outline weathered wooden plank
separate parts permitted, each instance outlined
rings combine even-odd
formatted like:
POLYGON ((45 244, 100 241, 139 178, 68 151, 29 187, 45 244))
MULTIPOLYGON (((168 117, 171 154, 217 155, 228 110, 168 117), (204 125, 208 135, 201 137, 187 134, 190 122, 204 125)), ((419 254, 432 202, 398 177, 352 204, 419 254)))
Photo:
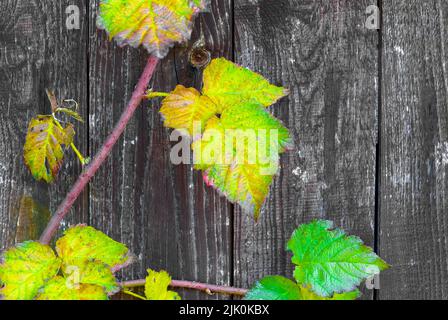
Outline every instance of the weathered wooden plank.
POLYGON ((384 1, 383 59, 382 134, 381 180, 380 253, 392 266, 391 270, 385 273, 381 279, 380 299, 448 299, 448 293, 448 121, 448 2, 439 0, 429 1, 384 1))
MULTIPOLYGON (((137 261, 123 275, 127 280, 145 277, 146 268, 165 269, 175 278, 222 284, 230 284, 231 257, 230 208, 226 201, 204 186, 200 174, 187 165, 173 165, 170 160, 170 148, 176 142, 170 142, 170 130, 164 129, 158 111, 160 100, 145 104, 137 113, 110 157, 94 179, 90 189, 91 224, 100 228, 113 237, 127 244, 137 257, 137 261)), ((121 49, 108 42, 105 33, 95 30, 93 26, 90 31, 90 131, 91 151, 95 152, 111 130, 129 99, 148 55, 144 50, 121 49)), ((201 38, 212 55, 230 57, 232 52, 232 22, 231 1, 213 0, 211 12, 202 14, 197 20, 192 40, 187 45, 174 49, 158 68, 152 85, 156 91, 171 91, 179 83, 188 86, 200 86, 201 72, 189 65, 188 56, 193 44, 201 38)), ((91 27, 95 23, 98 1, 91 1, 91 27)), ((196 293, 184 293, 185 298, 207 297, 196 293)))
MULTIPOLYGON (((291 90, 290 96, 269 109, 289 127, 296 143, 296 149, 282 157, 282 167, 280 175, 276 178, 260 220, 256 225, 252 217, 242 214, 238 208, 235 214, 235 285, 248 287, 265 275, 280 274, 292 278, 293 267, 290 262, 290 254, 285 251, 287 240, 298 225, 317 218, 333 220, 336 226, 346 229, 349 233, 358 235, 369 245, 374 245, 375 195, 375 160, 377 137, 377 124, 378 38, 377 31, 365 28, 366 8, 375 1, 358 1, 239 0, 235 1, 236 57, 237 62, 263 74, 275 84, 283 84, 291 90)), ((363 298, 372 298, 372 292, 366 292, 363 298)))
MULTIPOLYGON (((57 180, 52 186, 35 182, 25 166, 23 159, 23 148, 28 121, 38 114, 50 114, 51 110, 45 92, 45 88, 53 88, 59 98, 71 98, 77 100, 80 104, 79 112, 84 116, 88 115, 86 100, 87 77, 85 0, 64 0, 57 3, 45 1, 5 0, 0 5, 0 93, 0 250, 17 242, 29 239, 36 239, 49 217, 49 210, 53 212, 81 170, 80 166, 74 154, 66 151, 66 160, 57 180), (66 10, 69 5, 77 5, 80 10, 80 29, 66 29, 66 10)), ((87 220, 87 202, 85 193, 75 207, 68 220, 69 224, 87 220)), ((82 152, 87 152, 87 129, 81 125, 76 125, 77 134, 76 143, 82 152)))

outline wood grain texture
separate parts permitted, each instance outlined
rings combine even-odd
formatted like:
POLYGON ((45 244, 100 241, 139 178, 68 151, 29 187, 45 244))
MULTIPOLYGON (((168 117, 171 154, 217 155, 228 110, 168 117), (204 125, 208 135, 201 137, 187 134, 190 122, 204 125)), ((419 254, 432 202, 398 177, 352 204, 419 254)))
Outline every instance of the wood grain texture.
MULTIPOLYGON (((379 253, 393 267, 381 275, 379 299, 448 299, 448 3, 443 0, 383 0, 382 49, 377 31, 365 29, 366 9, 375 0, 212 0, 212 10, 198 17, 191 41, 172 50, 159 66, 152 85, 156 91, 170 91, 178 84, 200 88, 202 72, 189 64, 189 54, 194 44, 202 42, 214 57, 223 56, 262 74, 275 84, 289 87, 291 95, 269 109, 290 128, 297 148, 282 157, 282 169, 272 188, 258 224, 203 183, 201 174, 188 165, 175 165, 170 162, 171 131, 163 127, 159 113, 160 101, 147 102, 140 108, 107 162, 77 202, 62 229, 77 223, 89 223, 128 245, 136 257, 136 262, 119 276, 127 280, 145 277, 146 267, 168 270, 174 278, 248 287, 265 275, 280 274, 292 278, 291 254, 285 251, 286 243, 296 226, 317 218, 333 220, 337 226, 359 236, 370 246, 377 242, 379 253), (379 223, 375 225, 375 190, 379 195, 379 223), (375 189, 376 164, 380 174, 379 188, 375 189), (380 156, 376 163, 378 141, 380 156)), ((128 101, 148 55, 144 50, 119 48, 95 27, 98 1, 76 0, 45 1, 31 0, 2 0, 0 9, 0 250, 24 240, 36 238, 82 169, 73 153, 69 150, 57 181, 53 186, 35 182, 24 165, 22 152, 28 122, 33 116, 51 112, 44 88, 55 88, 58 98, 73 98, 80 103, 80 112, 89 122, 77 126, 76 144, 83 153, 93 155, 110 132, 128 101), (66 29, 66 7, 76 4, 80 9, 80 30, 66 29)), ((222 298, 189 291, 181 292, 184 298, 222 298)), ((374 293, 364 289, 364 299, 371 299, 374 293)))
POLYGON ((393 267, 381 277, 380 299, 448 299, 448 291, 448 109, 448 2, 439 0, 429 1, 384 1, 383 54, 382 136, 381 179, 380 253, 393 267))
MULTIPOLYGON (((49 211, 53 212, 80 172, 80 166, 74 154, 69 149, 66 153, 66 159, 56 182, 50 186, 43 183, 35 182, 25 166, 23 159, 23 148, 28 122, 38 114, 51 114, 50 105, 46 96, 45 88, 54 88, 59 99, 70 98, 77 100, 80 105, 79 113, 87 117, 86 91, 87 85, 86 35, 85 0, 65 0, 56 2, 25 0, 3 0, 0 5, 0 186, 0 250, 23 240, 36 239, 49 218, 49 211), (77 5, 81 11, 80 30, 70 30, 66 29, 66 8, 70 5, 77 5)), ((72 224, 87 220, 87 193, 85 193, 75 207, 67 223, 72 224)), ((87 148, 86 129, 81 125, 76 125, 77 134, 75 141, 80 150, 85 153, 87 148)))
MULTIPOLYGON (((291 95, 269 109, 289 127, 297 148, 283 156, 281 174, 276 178, 259 222, 255 224, 252 218, 237 209, 235 215, 235 247, 234 276, 236 285, 246 287, 267 275, 280 274, 292 278, 291 254, 285 251, 287 241, 297 226, 317 218, 331 220, 351 234, 359 235, 371 247, 374 242, 375 192, 375 158, 377 138, 378 83, 378 36, 376 30, 369 30, 364 27, 366 18, 365 10, 373 1, 358 1, 239 0, 235 1, 236 61, 241 64, 263 74, 273 83, 289 87, 291 95)), ((364 298, 372 298, 372 291, 364 293, 364 298)))
MULTIPOLYGON (((170 160, 171 146, 177 142, 170 142, 170 130, 164 128, 159 113, 160 101, 156 100, 150 103, 146 102, 138 111, 122 138, 114 148, 112 155, 96 175, 90 187, 90 224, 101 229, 114 238, 126 244, 136 256, 136 261, 122 276, 128 280, 145 277, 147 267, 167 270, 174 278, 200 281, 225 285, 230 285, 231 255, 231 240, 230 207, 228 203, 205 186, 199 172, 193 172, 191 165, 173 165, 170 160)), ((92 154, 98 149, 116 122, 128 100, 142 70, 147 53, 143 50, 120 48, 108 41, 105 33, 95 29, 98 1, 92 1, 90 7, 90 142, 92 154)), ((196 21, 194 34, 190 42, 171 51, 167 58, 162 61, 151 84, 155 90, 169 92, 178 84, 201 87, 202 73, 189 65, 189 53, 194 43, 200 39, 213 56, 224 56, 230 58, 232 51, 232 23, 231 0, 214 0, 210 12, 202 14, 196 21)), ((183 292, 183 298, 209 298, 204 294, 194 292, 183 292)))

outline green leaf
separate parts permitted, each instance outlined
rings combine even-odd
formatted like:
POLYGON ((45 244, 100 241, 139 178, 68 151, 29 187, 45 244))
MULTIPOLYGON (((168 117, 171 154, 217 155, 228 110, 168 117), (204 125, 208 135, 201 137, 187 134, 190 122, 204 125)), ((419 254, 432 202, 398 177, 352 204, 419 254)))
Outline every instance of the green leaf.
POLYGON ((83 266, 85 262, 97 260, 113 269, 118 266, 129 262, 128 250, 126 246, 113 240, 103 233, 91 227, 82 225, 78 225, 67 230, 61 238, 56 242, 56 250, 58 254, 62 259, 65 265, 72 266, 83 266))
POLYGON ((55 255, 53 251, 49 246, 43 245, 37 242, 28 241, 18 245, 10 249, 3 253, 0 266, 0 284, 4 285, 0 290, 0 295, 7 300, 30 300, 34 298, 39 290, 45 283, 49 279, 56 275, 61 265, 61 261, 55 255))
MULTIPOLYGON (((189 0, 101 0, 100 5, 100 14, 96 23, 100 29, 104 29, 109 33, 110 37, 115 39, 120 46, 125 45, 129 45, 135 47, 142 45, 147 49, 150 54, 153 54, 160 58, 164 58, 170 49, 175 43, 184 42, 190 39, 192 28, 192 21, 196 12, 197 12, 189 0)), ((202 9, 202 4, 195 0, 195 5, 201 5, 198 9, 202 9)))
POLYGON ((160 112, 164 118, 164 123, 166 127, 172 128, 180 130, 185 129, 191 137, 195 132, 195 125, 201 128, 199 134, 201 134, 207 121, 216 114, 216 107, 210 99, 205 96, 201 96, 197 90, 193 88, 186 88, 179 84, 172 93, 164 99, 160 112))
POLYGON ((116 293, 120 290, 115 277, 109 266, 99 261, 87 261, 79 265, 64 265, 62 269, 65 277, 70 280, 75 284, 87 284, 96 285, 104 288, 107 293, 110 294, 116 293))
POLYGON ((256 283, 256 285, 245 295, 245 300, 354 300, 360 296, 360 292, 357 290, 340 294, 335 294, 332 298, 321 297, 309 290, 305 287, 298 285, 294 282, 282 276, 268 276, 256 283))
POLYGON ((218 112, 220 113, 229 107, 244 104, 248 102, 262 105, 266 107, 271 105, 281 98, 288 94, 288 90, 272 85, 264 78, 260 75, 248 69, 239 66, 223 58, 213 59, 210 64, 204 71, 204 81, 203 94, 210 98, 218 107, 218 112))
POLYGON ((204 170, 204 177, 207 183, 215 187, 231 201, 240 204, 244 211, 254 214, 257 219, 268 192, 274 176, 278 172, 279 161, 278 154, 283 152, 292 145, 288 130, 262 107, 251 103, 226 108, 220 118, 212 118, 208 122, 202 138, 192 144, 195 158, 195 169, 204 170))
POLYGON ((296 283, 284 277, 280 276, 268 276, 257 282, 255 286, 245 295, 245 300, 301 300, 300 290, 296 283))
POLYGON ((49 281, 41 291, 41 292, 37 298, 37 300, 107 300, 108 296, 102 287, 94 285, 86 284, 82 284, 74 285, 71 281, 64 278, 60 276, 57 276, 49 281))
POLYGON ((69 146, 72 142, 75 133, 71 124, 65 128, 59 127, 52 116, 46 116, 40 115, 36 118, 32 119, 29 125, 24 148, 24 156, 25 162, 36 180, 43 180, 48 183, 52 182, 57 175, 62 165, 64 153, 62 145, 69 146))
POLYGON ((327 297, 323 297, 316 294, 307 288, 303 286, 300 286, 300 290, 301 300, 355 300, 361 296, 361 292, 357 289, 348 292, 338 293, 334 294, 333 296, 329 298, 327 297))
POLYGON ((388 265, 375 254, 370 247, 364 246, 362 242, 358 237, 352 236, 347 236, 341 229, 330 230, 332 227, 332 223, 328 221, 316 221, 309 224, 300 226, 293 234, 288 244, 288 249, 293 252, 292 262, 296 265, 294 275, 297 282, 309 287, 317 294, 321 296, 328 297, 336 293, 353 290, 362 280, 377 274, 382 270, 388 268, 388 265))
POLYGON ((168 287, 171 282, 171 278, 166 271, 157 272, 148 268, 148 275, 146 278, 145 291, 145 295, 148 300, 181 300, 180 296, 176 292, 168 290, 168 287))

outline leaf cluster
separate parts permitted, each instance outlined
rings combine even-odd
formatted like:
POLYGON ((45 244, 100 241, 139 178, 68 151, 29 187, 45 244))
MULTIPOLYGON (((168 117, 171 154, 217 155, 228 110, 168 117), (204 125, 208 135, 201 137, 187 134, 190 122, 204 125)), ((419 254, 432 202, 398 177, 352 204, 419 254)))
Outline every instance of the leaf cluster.
MULTIPOLYGON (((32 241, 21 243, 3 253, 1 257, 0 272, 0 298, 8 300, 105 300, 122 289, 115 276, 115 272, 133 262, 131 256, 126 246, 113 240, 103 233, 91 227, 83 225, 79 225, 68 229, 65 233, 56 243, 55 251, 49 246, 32 241)), ((164 271, 158 272, 148 269, 145 288, 146 300, 176 300, 180 299, 178 294, 167 289, 171 281, 170 276, 164 271)))
POLYGON ((194 153, 195 169, 203 171, 206 183, 216 188, 231 201, 240 204, 244 210, 258 218, 273 179, 279 168, 279 155, 292 147, 292 140, 288 131, 281 122, 265 109, 289 93, 286 89, 271 84, 260 75, 248 69, 239 66, 223 58, 213 59, 204 72, 202 94, 194 88, 189 88, 179 85, 169 94, 149 92, 148 98, 166 95, 162 103, 161 112, 166 127, 176 129, 193 138, 192 148, 194 153))

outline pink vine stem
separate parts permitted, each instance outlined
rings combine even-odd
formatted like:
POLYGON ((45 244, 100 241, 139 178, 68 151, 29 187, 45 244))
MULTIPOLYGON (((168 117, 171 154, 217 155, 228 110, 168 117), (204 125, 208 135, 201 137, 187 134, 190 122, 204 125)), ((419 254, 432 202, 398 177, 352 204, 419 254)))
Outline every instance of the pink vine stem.
POLYGON ((41 236, 40 241, 43 244, 48 244, 58 229, 61 222, 69 212, 74 203, 80 194, 97 171, 111 152, 113 147, 125 129, 128 123, 132 117, 135 111, 141 103, 154 72, 159 61, 159 59, 151 56, 148 60, 145 68, 133 93, 130 101, 127 107, 121 116, 119 121, 99 151, 88 166, 80 176, 64 200, 58 208, 55 214, 52 218, 41 236))
MULTIPOLYGON (((169 287, 176 288, 180 288, 191 289, 205 292, 208 294, 218 293, 223 294, 239 296, 245 296, 248 291, 247 289, 224 286, 211 285, 209 284, 195 282, 179 280, 172 280, 169 287)), ((145 280, 143 279, 141 280, 136 280, 121 282, 120 286, 124 288, 131 288, 140 287, 145 285, 145 280)))

